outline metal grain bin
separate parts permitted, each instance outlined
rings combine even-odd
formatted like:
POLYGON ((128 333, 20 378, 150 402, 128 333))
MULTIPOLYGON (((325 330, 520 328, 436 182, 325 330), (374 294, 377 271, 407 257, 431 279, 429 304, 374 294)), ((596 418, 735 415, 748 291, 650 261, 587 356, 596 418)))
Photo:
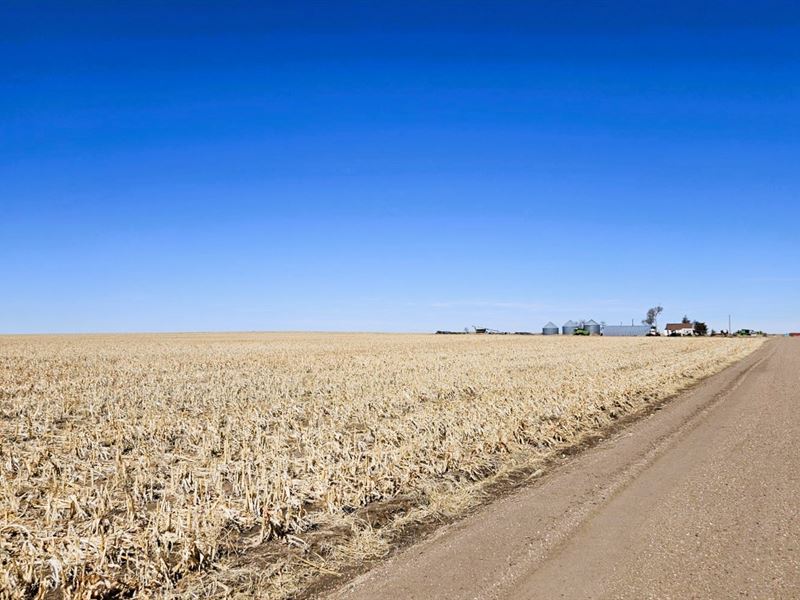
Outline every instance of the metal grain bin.
POLYGON ((562 327, 562 335, 573 335, 575 331, 579 324, 569 319, 562 327))
POLYGON ((548 322, 542 329, 542 335, 559 335, 559 330, 558 326, 551 322, 548 322))
POLYGON ((590 335, 600 335, 602 330, 601 325, 594 321, 590 319, 590 320, 584 323, 584 327, 590 335))

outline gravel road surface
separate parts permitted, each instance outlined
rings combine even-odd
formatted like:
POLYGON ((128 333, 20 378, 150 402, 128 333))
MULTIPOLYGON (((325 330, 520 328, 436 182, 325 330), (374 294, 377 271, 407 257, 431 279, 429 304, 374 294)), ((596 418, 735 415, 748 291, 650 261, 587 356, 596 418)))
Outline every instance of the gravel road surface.
POLYGON ((800 339, 773 339, 754 354, 671 401, 662 408, 556 468, 530 486, 489 505, 468 518, 447 527, 328 595, 339 600, 578 598, 800 598, 800 339))

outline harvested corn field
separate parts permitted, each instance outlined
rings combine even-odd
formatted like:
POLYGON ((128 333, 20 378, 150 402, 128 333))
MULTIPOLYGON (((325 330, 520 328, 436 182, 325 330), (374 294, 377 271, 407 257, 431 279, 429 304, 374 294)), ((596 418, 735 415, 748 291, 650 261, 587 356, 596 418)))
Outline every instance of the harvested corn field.
POLYGON ((456 514, 475 501, 483 483, 512 466, 538 461, 619 417, 668 396, 747 355, 763 342, 759 339, 688 339, 312 334, 1 337, 0 343, 0 586, 7 598, 41 597, 52 590, 67 598, 188 595, 207 596, 243 592, 278 597, 296 592, 317 574, 334 574, 339 566, 383 552, 397 528, 433 514, 456 514))

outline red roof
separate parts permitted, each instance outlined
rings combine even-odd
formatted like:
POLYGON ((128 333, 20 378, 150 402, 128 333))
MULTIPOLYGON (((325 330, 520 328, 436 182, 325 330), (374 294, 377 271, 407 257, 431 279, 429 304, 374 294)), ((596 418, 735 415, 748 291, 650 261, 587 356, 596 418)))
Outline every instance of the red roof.
POLYGON ((666 331, 675 331, 685 329, 692 329, 694 328, 692 323, 670 323, 666 325, 666 331))

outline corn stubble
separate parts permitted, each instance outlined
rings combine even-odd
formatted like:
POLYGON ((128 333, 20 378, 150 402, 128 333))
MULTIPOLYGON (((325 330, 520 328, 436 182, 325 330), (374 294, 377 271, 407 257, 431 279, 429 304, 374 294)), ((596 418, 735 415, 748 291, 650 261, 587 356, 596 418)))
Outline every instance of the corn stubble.
POLYGON ((385 552, 393 526, 436 513, 455 513, 469 505, 482 483, 515 461, 540 459, 625 414, 672 394, 755 350, 762 340, 716 339, 571 338, 323 334, 0 337, 0 589, 7 598, 88 598, 234 595, 238 592, 278 597, 292 593, 313 575, 336 573, 336 566, 385 552), (406 509, 376 529, 368 508, 401 499, 406 509))

